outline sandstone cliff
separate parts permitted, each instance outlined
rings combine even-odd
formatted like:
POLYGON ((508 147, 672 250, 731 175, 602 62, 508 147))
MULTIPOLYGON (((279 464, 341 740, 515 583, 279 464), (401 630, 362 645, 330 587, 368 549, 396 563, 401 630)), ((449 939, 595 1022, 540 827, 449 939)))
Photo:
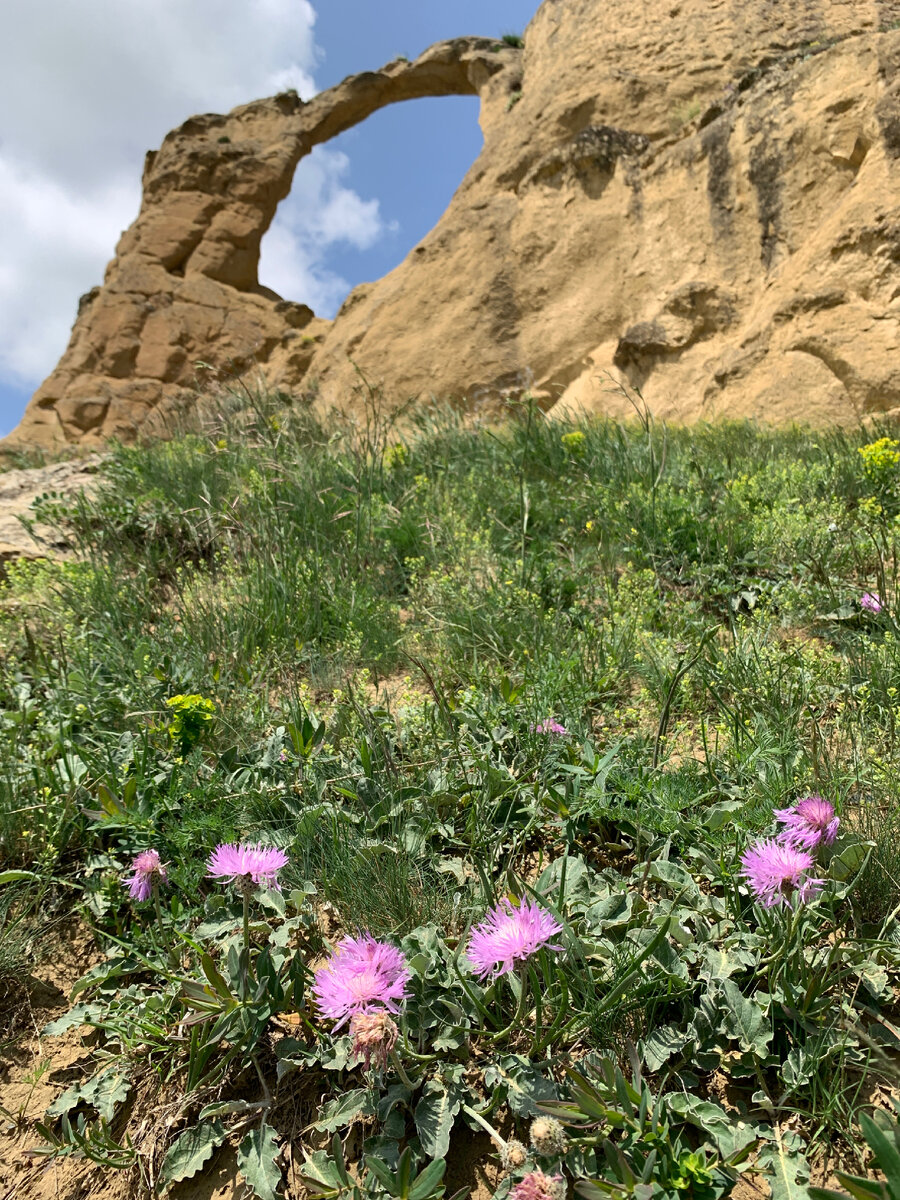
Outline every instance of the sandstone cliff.
POLYGON ((314 395, 319 406, 349 403, 357 364, 393 403, 432 395, 478 402, 530 388, 553 404, 623 413, 627 403, 608 388, 611 377, 636 384, 655 413, 680 420, 736 414, 832 423, 900 406, 900 0, 545 0, 526 32, 524 51, 478 37, 439 43, 416 60, 350 78, 305 104, 291 93, 187 121, 147 157, 140 216, 120 241, 102 286, 82 299, 69 348, 35 396, 12 439, 52 445, 163 430, 174 405, 191 402, 200 360, 221 372, 261 372, 272 385, 314 395), (257 283, 259 243, 304 154, 387 103, 423 96, 478 93, 485 146, 436 227, 391 274, 353 290, 333 323, 316 318, 297 296, 284 301, 257 283))

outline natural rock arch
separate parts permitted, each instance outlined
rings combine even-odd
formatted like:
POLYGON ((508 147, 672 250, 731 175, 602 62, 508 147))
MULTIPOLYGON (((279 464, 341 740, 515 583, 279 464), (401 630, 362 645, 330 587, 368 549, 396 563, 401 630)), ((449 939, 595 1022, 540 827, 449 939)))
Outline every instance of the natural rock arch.
POLYGON ((196 359, 233 373, 258 369, 273 387, 314 391, 319 409, 350 403, 357 364, 391 404, 434 395, 477 403, 531 388, 546 403, 631 416, 628 400, 608 391, 609 376, 638 386, 656 415, 684 420, 724 415, 839 422, 900 406, 900 0, 545 0, 526 30, 524 51, 481 38, 440 43, 414 61, 355 76, 306 104, 288 94, 186 122, 147 161, 141 215, 122 239, 103 286, 84 298, 69 347, 50 379, 38 390, 11 441, 53 444, 166 429, 172 404, 192 401, 196 359), (435 228, 384 278, 353 290, 333 322, 318 320, 305 305, 278 300, 255 283, 259 241, 303 153, 384 105, 403 98, 477 92, 485 147, 435 228))
POLYGON ((166 136, 159 150, 146 155, 140 216, 120 240, 102 286, 82 297, 70 343, 57 368, 33 397, 13 438, 46 444, 134 437, 140 429, 163 429, 173 407, 192 398, 198 360, 236 376, 256 365, 295 381, 305 369, 324 326, 304 304, 282 299, 258 284, 259 246, 281 200, 288 195, 298 162, 316 146, 331 139, 388 104, 425 97, 482 94, 482 107, 490 102, 490 83, 499 73, 519 77, 520 52, 493 39, 463 38, 435 44, 413 62, 397 60, 378 70, 352 76, 304 103, 293 91, 244 105, 225 115, 211 114, 192 117, 166 136))

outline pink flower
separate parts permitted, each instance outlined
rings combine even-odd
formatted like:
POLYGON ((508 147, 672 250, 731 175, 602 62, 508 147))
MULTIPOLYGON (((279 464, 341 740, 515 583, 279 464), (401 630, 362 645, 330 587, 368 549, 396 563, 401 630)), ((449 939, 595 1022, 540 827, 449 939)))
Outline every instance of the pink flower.
POLYGON ((509 1193, 511 1200, 565 1200, 567 1188, 561 1174, 555 1174, 550 1177, 538 1169, 525 1175, 522 1179, 509 1193))
POLYGON ((312 992, 316 1004, 322 1016, 336 1021, 335 1032, 355 1014, 371 1012, 381 1006, 393 1013, 397 1013, 399 1004, 408 995, 406 986, 411 974, 402 952, 389 943, 378 941, 366 933, 358 937, 345 937, 336 947, 328 963, 316 972, 312 992))
POLYGON ((353 1054, 362 1060, 367 1071, 373 1061, 382 1070, 386 1068, 388 1057, 398 1040, 398 1030, 396 1024, 386 1011, 380 1009, 373 1012, 357 1012, 351 1018, 349 1031, 353 1041, 353 1054))
POLYGON ((883 607, 880 597, 876 594, 865 592, 861 597, 859 602, 861 607, 874 614, 879 613, 883 607))
POLYGON ((525 960, 543 946, 559 951, 563 947, 548 940, 563 929, 552 915, 535 902, 525 899, 517 909, 506 899, 489 911, 484 921, 473 927, 467 950, 467 956, 477 975, 484 979, 490 973, 497 977, 513 970, 515 962, 525 960))
POLYGON ((840 822, 831 803, 818 795, 811 795, 795 803, 793 807, 774 811, 774 816, 786 827, 777 837, 780 842, 797 850, 817 851, 821 845, 830 845, 834 842, 840 822))
POLYGON ((281 891, 277 878, 277 872, 288 863, 288 856, 279 848, 247 844, 219 844, 211 854, 207 863, 207 876, 236 884, 248 882, 272 890, 281 891))
POLYGON ((567 736, 568 732, 563 725, 551 718, 546 720, 529 726, 530 731, 535 733, 551 735, 557 737, 567 736))
POLYGON ((824 880, 806 876, 813 867, 814 861, 811 854, 773 839, 760 839, 751 845, 741 858, 742 873, 749 883, 757 901, 767 907, 790 903, 795 892, 801 903, 811 899, 824 884, 824 880))
POLYGON ((165 865, 161 863, 159 854, 154 848, 142 852, 135 857, 132 864, 133 875, 125 880, 128 886, 129 893, 135 901, 144 901, 150 899, 154 888, 167 879, 167 871, 165 865))

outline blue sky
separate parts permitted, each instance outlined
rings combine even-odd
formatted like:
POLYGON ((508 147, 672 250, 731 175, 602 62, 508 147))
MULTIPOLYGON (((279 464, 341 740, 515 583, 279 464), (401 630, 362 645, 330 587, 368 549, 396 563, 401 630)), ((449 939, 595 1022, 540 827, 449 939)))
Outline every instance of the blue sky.
MULTIPOLYGON (((79 295, 100 281, 118 236, 137 214, 142 157, 170 128, 195 111, 225 111, 236 104, 294 85, 305 97, 355 72, 379 66, 400 54, 413 58, 435 40, 466 34, 490 36, 523 31, 539 0, 452 0, 227 0, 78 0, 44 0, 40 6, 17 6, 11 37, 0 40, 0 434, 14 427, 31 393, 54 366, 66 344, 79 295)), ((292 191, 263 242, 260 279, 289 298, 310 303, 321 315, 332 315, 352 285, 383 276, 434 225, 481 146, 477 98, 459 97, 415 101, 388 107, 301 162, 292 191)))

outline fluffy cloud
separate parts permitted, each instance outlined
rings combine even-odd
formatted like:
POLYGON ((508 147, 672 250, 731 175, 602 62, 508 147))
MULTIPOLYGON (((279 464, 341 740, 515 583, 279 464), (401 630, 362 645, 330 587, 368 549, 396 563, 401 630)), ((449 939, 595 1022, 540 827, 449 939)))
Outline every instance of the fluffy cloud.
MULTIPOLYGON (((176 124, 198 111, 225 111, 242 102, 293 86, 306 98, 315 92, 315 9, 307 0, 82 0, 44 0, 16 5, 14 31, 0 40, 0 326, 0 384, 36 386, 64 349, 80 295, 99 282, 120 234, 138 213, 142 157, 176 124)), ((268 284, 287 295, 331 311, 348 285, 321 265, 327 246, 342 239, 359 246, 371 245, 383 230, 376 200, 363 200, 340 181, 348 169, 345 155, 325 149, 300 166, 294 191, 265 241, 268 284)))
POLYGON ((286 297, 308 303, 319 315, 332 315, 349 290, 349 282, 323 265, 322 259, 329 246, 343 242, 362 250, 368 249, 387 231, 396 230, 396 224, 384 225, 377 200, 364 200, 341 182, 349 168, 349 160, 344 153, 319 146, 301 163, 296 172, 290 197, 280 208, 262 244, 259 274, 260 282, 286 297))

